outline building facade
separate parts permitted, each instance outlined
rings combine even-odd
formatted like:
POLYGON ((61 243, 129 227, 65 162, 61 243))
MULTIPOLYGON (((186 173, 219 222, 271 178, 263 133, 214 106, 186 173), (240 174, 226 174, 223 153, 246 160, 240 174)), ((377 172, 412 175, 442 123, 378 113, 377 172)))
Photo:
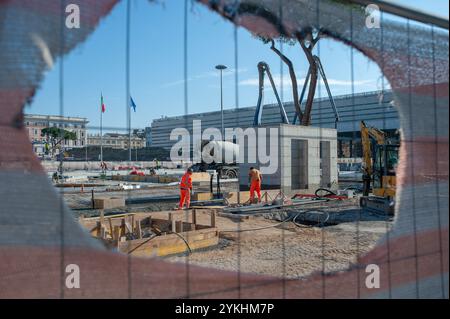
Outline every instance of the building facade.
POLYGON ((146 127, 144 131, 145 133, 145 139, 146 147, 150 147, 152 146, 152 142, 151 127, 146 127))
MULTIPOLYGON (((364 120, 368 125, 376 127, 384 131, 391 137, 396 136, 399 128, 399 118, 393 102, 393 96, 391 91, 376 91, 351 95, 335 96, 334 100, 339 114, 339 121, 335 123, 335 114, 328 98, 315 99, 311 115, 312 125, 325 128, 338 128, 338 156, 351 158, 356 157, 361 157, 360 128, 360 121, 364 120)), ((176 128, 186 128, 192 133, 193 120, 201 120, 202 131, 209 127, 221 128, 221 111, 215 111, 184 116, 168 117, 153 120, 151 127, 150 144, 155 147, 162 147, 169 150, 176 141, 169 140, 171 131, 176 128)), ((253 126, 253 123, 256 107, 244 107, 224 110, 224 128, 244 128, 253 126)), ((262 116, 262 125, 269 125, 280 123, 281 119, 278 104, 264 105, 262 116)), ((292 102, 286 102, 284 106, 288 117, 291 123, 294 117, 294 106, 292 102)))
POLYGON ((45 145, 48 137, 42 136, 42 130, 46 128, 55 127, 76 133, 76 140, 63 140, 60 145, 66 148, 74 148, 85 147, 87 143, 87 132, 86 127, 89 121, 85 118, 77 117, 68 117, 53 115, 46 115, 24 114, 24 124, 29 136, 34 152, 39 156, 43 156, 45 153, 45 145))
MULTIPOLYGON (((109 133, 103 134, 103 138, 101 138, 100 134, 92 135, 88 135, 87 142, 89 146, 99 146, 103 145, 103 147, 109 147, 115 149, 129 149, 129 134, 109 133)), ((137 148, 141 148, 145 147, 145 138, 143 134, 132 134, 131 139, 131 148, 135 149, 137 148)))

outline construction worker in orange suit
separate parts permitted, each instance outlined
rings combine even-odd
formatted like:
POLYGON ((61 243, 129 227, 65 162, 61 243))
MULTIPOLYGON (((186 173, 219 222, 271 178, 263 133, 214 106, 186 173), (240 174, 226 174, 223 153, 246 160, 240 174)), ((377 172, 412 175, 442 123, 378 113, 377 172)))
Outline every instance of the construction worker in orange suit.
POLYGON ((254 168, 255 167, 250 167, 249 173, 250 187, 250 202, 253 203, 255 195, 255 191, 256 191, 258 198, 258 202, 261 202, 261 189, 262 175, 259 170, 254 168))
POLYGON ((189 209, 190 205, 190 197, 192 189, 192 169, 188 168, 186 172, 182 177, 179 185, 180 187, 180 200, 178 209, 180 210, 183 209, 184 204, 185 204, 187 209, 189 209))

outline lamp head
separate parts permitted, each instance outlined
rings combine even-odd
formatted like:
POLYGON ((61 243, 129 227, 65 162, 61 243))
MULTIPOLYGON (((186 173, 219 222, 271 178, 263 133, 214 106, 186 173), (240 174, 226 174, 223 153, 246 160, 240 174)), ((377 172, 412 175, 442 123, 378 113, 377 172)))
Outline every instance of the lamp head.
POLYGON ((216 67, 215 68, 219 70, 224 70, 228 68, 224 65, 216 65, 216 67))

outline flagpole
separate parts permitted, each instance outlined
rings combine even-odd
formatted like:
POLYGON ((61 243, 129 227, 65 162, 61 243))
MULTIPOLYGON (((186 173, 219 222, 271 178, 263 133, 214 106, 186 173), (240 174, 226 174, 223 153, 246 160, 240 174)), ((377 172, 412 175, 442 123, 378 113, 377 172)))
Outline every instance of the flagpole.
POLYGON ((102 128, 102 124, 103 106, 103 98, 102 100, 102 104, 100 108, 101 115, 100 120, 100 148, 100 157, 102 170, 103 172, 103 139, 102 128))
POLYGON ((131 142, 131 127, 130 94, 130 23, 131 5, 131 1, 127 0, 126 15, 126 103, 127 107, 128 123, 129 157, 130 163, 132 159, 131 142))
POLYGON ((132 159, 132 155, 131 140, 131 108, 130 95, 128 92, 128 133, 129 151, 129 160, 131 163, 132 159))

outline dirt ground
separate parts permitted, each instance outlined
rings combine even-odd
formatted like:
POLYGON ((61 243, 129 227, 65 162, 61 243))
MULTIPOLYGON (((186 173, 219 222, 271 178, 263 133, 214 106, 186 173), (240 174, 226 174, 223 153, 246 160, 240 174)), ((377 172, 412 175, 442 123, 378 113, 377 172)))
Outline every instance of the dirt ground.
MULTIPOLYGON (((238 270, 242 272, 264 274, 289 278, 300 278, 316 271, 321 271, 323 266, 325 272, 332 272, 346 269, 352 263, 356 261, 357 256, 369 251, 384 234, 392 222, 376 216, 364 216, 360 222, 346 222, 324 227, 298 227, 291 223, 279 225, 279 221, 270 220, 262 216, 240 221, 218 216, 217 223, 220 232, 220 242, 218 247, 201 251, 195 251, 188 256, 178 256, 166 257, 165 259, 172 262, 188 262, 192 264, 227 270, 238 270)), ((350 211, 356 212, 355 207, 345 207, 338 214, 346 214, 350 211)))
MULTIPOLYGON (((138 199, 171 196, 179 196, 179 189, 178 185, 153 185, 141 183, 141 189, 125 190, 118 190, 117 188, 119 183, 114 181, 102 181, 102 184, 109 186, 94 187, 94 197, 98 198, 105 197, 116 197, 128 199, 138 199)), ((92 203, 92 196, 91 192, 92 188, 85 188, 83 193, 79 187, 59 188, 57 190, 63 197, 68 206, 75 211, 75 215, 82 214, 86 216, 94 216, 99 214, 99 212, 91 209, 92 203)), ((109 213, 118 212, 134 212, 139 211, 144 212, 161 211, 170 210, 176 207, 178 203, 178 198, 170 201, 156 201, 127 205, 126 209, 115 209, 108 211, 109 213)), ((222 186, 222 191, 236 191, 237 187, 237 183, 225 183, 222 186)), ((195 192, 209 192, 210 188, 209 183, 204 183, 200 186, 195 186, 195 192)), ((216 189, 214 184, 214 190, 216 189)))

